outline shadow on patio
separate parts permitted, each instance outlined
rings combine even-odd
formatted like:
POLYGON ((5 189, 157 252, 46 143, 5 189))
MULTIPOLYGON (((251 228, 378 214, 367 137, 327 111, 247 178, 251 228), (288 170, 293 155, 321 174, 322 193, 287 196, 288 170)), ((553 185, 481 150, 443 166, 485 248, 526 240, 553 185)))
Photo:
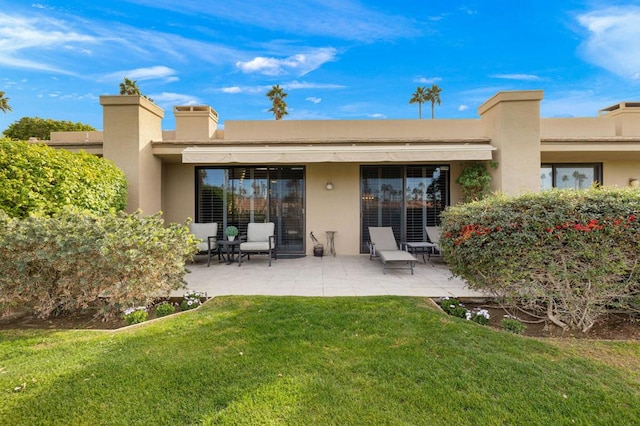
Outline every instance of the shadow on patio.
MULTIPOLYGON (((483 293, 469 289, 464 281, 458 278, 453 278, 446 264, 439 258, 432 259, 432 263, 417 263, 414 276, 407 270, 390 270, 383 274, 381 262, 375 259, 370 262, 368 254, 358 256, 314 257, 310 256, 294 259, 280 259, 272 262, 272 267, 267 267, 267 256, 255 256, 249 261, 243 261, 241 268, 237 263, 228 265, 212 259, 211 267, 207 267, 205 257, 199 256, 194 264, 187 264, 187 269, 192 272, 185 276, 189 290, 204 292, 210 297, 222 295, 281 295, 304 296, 357 296, 390 295, 436 297, 468 297, 483 296, 483 293)), ((174 292, 174 296, 181 296, 183 292, 174 292)))

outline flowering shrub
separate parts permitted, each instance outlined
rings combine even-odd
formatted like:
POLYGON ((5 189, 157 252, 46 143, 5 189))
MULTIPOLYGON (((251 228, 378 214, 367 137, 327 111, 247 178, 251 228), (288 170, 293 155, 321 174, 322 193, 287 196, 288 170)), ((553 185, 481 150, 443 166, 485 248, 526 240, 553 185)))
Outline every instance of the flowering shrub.
POLYGON ((138 307, 125 309, 123 317, 127 325, 131 325, 144 322, 147 319, 148 315, 147 309, 143 306, 138 307))
POLYGON ((485 309, 479 309, 474 311, 467 311, 465 318, 468 320, 475 322, 482 325, 488 325, 489 323, 490 316, 489 312, 485 309))
POLYGON ((486 325, 489 323, 490 315, 486 309, 477 309, 473 311, 469 311, 458 299, 454 298, 444 297, 438 303, 441 308, 449 315, 465 319, 469 321, 472 321, 482 325, 486 325))
POLYGON ((466 318, 467 310, 462 303, 458 300, 454 298, 444 297, 439 302, 439 306, 449 315, 461 318, 466 318))
POLYGON ((201 298, 205 296, 202 293, 194 291, 188 291, 184 296, 180 306, 183 311, 193 309, 201 305, 201 298))
POLYGON ((611 307, 631 313, 640 311, 636 295, 640 292, 640 219, 640 192, 632 189, 593 188, 585 191, 555 190, 513 197, 499 195, 451 208, 442 214, 442 230, 441 245, 445 258, 453 273, 465 279, 473 289, 483 290, 503 298, 507 304, 517 305, 536 315, 543 315, 562 328, 576 328, 586 331, 611 307))

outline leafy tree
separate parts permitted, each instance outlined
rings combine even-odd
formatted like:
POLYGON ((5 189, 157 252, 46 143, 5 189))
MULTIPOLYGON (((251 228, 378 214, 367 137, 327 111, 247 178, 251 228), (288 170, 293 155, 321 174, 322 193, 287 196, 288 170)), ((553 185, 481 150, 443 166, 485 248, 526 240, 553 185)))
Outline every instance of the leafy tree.
POLYGON ((66 206, 73 206, 99 213, 104 213, 113 210, 119 211, 125 209, 127 194, 127 182, 124 173, 111 162, 102 158, 86 153, 74 153, 69 151, 55 149, 42 144, 32 144, 24 142, 16 142, 0 141, 0 210, 4 210, 9 216, 19 218, 35 215, 49 216, 60 211, 66 206))
POLYGON ((417 87, 417 88, 411 99, 409 100, 409 104, 418 103, 419 107, 419 119, 423 118, 422 117, 422 105, 423 103, 428 101, 426 89, 425 87, 417 87))
POLYGON ((434 109, 436 102, 439 106, 441 103, 440 94, 442 89, 440 88, 435 84, 434 84, 429 88, 427 90, 426 95, 426 99, 431 102, 431 105, 432 119, 434 119, 434 109))
POLYGON ((9 138, 15 140, 27 140, 32 137, 42 140, 49 140, 51 132, 64 131, 96 131, 94 127, 79 122, 75 123, 69 121, 59 120, 45 119, 37 117, 24 117, 13 123, 4 131, 4 135, 9 138))
POLYGON ((266 95, 272 102, 272 108, 268 110, 273 113, 276 120, 281 120, 284 115, 288 115, 287 106, 286 102, 284 100, 288 95, 279 85, 275 85, 266 95))
POLYGON ((122 83, 120 83, 120 95, 141 95, 141 92, 137 84, 137 80, 131 80, 126 77, 124 77, 124 79, 122 83))
POLYGON ((8 111, 12 111, 12 109, 8 103, 9 98, 5 98, 5 93, 4 91, 0 91, 0 109, 4 114, 8 111))

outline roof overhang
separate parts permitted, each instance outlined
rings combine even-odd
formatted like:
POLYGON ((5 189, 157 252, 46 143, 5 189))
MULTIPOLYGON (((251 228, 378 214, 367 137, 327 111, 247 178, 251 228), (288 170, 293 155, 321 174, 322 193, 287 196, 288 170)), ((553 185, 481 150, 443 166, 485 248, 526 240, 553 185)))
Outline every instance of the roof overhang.
POLYGON ((412 162, 492 160, 492 153, 496 148, 488 144, 410 144, 406 145, 346 146, 264 146, 259 147, 251 146, 189 147, 182 151, 182 163, 219 164, 279 164, 341 162, 350 163, 412 162))

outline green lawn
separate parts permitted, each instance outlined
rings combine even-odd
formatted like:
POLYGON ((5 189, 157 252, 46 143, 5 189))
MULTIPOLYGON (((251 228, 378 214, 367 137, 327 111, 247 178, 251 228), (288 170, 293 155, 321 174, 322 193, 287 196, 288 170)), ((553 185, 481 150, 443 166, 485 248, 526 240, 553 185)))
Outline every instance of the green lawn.
POLYGON ((199 310, 119 332, 59 331, 0 331, 0 424, 221 424, 364 425, 429 424, 482 425, 633 424, 640 418, 640 343, 609 342, 543 341, 507 334, 441 314, 424 298, 379 297, 357 298, 223 297, 210 301, 199 310))

